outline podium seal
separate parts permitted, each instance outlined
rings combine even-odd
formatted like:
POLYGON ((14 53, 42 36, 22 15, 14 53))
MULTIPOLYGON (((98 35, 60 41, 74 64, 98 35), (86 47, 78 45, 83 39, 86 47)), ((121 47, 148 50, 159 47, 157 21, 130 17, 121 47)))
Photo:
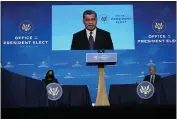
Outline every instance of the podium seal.
POLYGON ((154 88, 153 84, 147 81, 142 81, 144 82, 139 83, 137 87, 137 93, 140 98, 144 99, 148 99, 152 97, 154 93, 154 88))
POLYGON ((61 85, 60 85, 57 83, 51 83, 46 86, 48 97, 49 100, 55 101, 61 98, 61 97, 63 93, 63 91, 61 85))

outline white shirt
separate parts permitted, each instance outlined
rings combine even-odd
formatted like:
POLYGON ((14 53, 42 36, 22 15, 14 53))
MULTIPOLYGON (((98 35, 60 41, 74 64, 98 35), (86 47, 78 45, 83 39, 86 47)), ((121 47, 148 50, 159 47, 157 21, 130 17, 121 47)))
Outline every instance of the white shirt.
MULTIPOLYGON (((96 27, 92 32, 92 34, 94 41, 95 43, 96 33, 96 27)), ((90 31, 86 29, 86 34, 89 41, 90 32, 92 31, 90 31)))

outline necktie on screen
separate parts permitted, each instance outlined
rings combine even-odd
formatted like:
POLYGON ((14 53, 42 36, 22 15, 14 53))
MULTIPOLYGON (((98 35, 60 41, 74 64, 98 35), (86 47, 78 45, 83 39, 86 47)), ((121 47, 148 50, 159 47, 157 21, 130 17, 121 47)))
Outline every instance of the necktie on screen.
POLYGON ((92 34, 92 32, 90 32, 89 41, 89 45, 91 50, 93 50, 94 46, 94 40, 92 34))

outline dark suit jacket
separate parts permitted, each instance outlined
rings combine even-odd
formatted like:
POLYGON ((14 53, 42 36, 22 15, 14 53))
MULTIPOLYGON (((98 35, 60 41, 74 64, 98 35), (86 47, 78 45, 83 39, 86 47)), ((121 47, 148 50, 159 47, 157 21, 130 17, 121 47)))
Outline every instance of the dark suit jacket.
MULTIPOLYGON (((107 50, 105 49, 112 50, 114 49, 111 37, 109 32, 102 30, 98 28, 97 27, 95 42, 94 46, 94 50, 102 49, 107 50)), ((73 37, 71 46, 71 50, 89 50, 89 41, 87 37, 86 30, 86 29, 83 30, 74 34, 73 37)))
POLYGON ((46 86, 51 83, 58 83, 57 79, 50 80, 44 79, 42 81, 46 86))
MULTIPOLYGON (((161 76, 160 76, 156 74, 155 76, 154 83, 156 83, 160 81, 161 80, 161 76)), ((152 75, 147 75, 146 77, 145 75, 144 81, 149 81, 150 83, 150 76, 152 75)))

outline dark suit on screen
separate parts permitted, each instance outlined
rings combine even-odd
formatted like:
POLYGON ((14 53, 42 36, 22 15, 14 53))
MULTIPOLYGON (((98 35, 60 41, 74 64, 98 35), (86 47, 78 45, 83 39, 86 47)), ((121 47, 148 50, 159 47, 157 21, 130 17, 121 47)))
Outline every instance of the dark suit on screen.
MULTIPOLYGON (((96 32, 96 36, 94 46, 94 50, 102 49, 107 50, 105 49, 109 50, 113 50, 114 48, 111 37, 110 33, 101 29, 97 28, 96 32)), ((71 46, 71 50, 89 50, 89 41, 87 37, 86 30, 86 29, 83 30, 78 32, 73 35, 72 43, 71 46)))

